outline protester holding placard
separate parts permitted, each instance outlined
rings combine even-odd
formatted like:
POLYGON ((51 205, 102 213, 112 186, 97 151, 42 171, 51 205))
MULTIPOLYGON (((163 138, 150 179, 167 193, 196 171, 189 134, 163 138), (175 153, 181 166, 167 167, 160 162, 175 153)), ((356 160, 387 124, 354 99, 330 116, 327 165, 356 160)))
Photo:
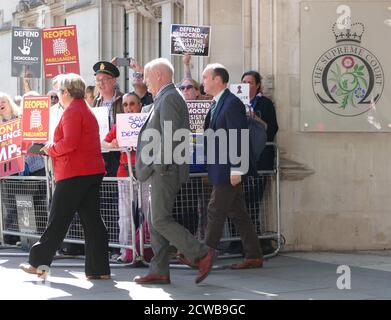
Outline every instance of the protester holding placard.
MULTIPOLYGON (((108 125, 110 130, 116 122, 116 118, 117 114, 123 113, 122 100, 123 93, 119 89, 117 82, 117 78, 120 76, 120 72, 115 65, 107 61, 99 61, 93 65, 93 67, 95 78, 95 82, 98 94, 93 103, 92 108, 106 109, 108 112, 108 125)), ((116 151, 112 151, 103 153, 106 169, 106 177, 116 177, 120 158, 120 152, 116 151)), ((117 190, 113 189, 113 196, 102 204, 102 210, 110 210, 110 208, 118 203, 117 190)), ((117 223, 113 221, 107 221, 107 227, 115 233, 120 232, 117 223)), ((111 251, 115 254, 119 253, 118 248, 112 248, 111 251)), ((102 141, 104 136, 100 137, 102 141)))
MULTIPOLYGON (((98 107, 103 107, 109 109, 109 129, 112 128, 116 121, 116 114, 123 113, 122 102, 122 94, 118 89, 116 79, 119 77, 120 73, 117 67, 111 63, 106 61, 101 61, 96 63, 93 67, 95 74, 95 82, 99 94, 95 99, 92 106, 93 108, 98 107)), ((104 154, 104 158, 106 166, 107 176, 110 177, 115 177, 118 169, 120 156, 119 152, 112 152, 104 154)))
MULTIPOLYGON (((198 194, 193 191, 198 190, 202 184, 202 178, 198 177, 195 177, 188 181, 185 188, 177 195, 176 204, 174 207, 174 218, 183 225, 193 234, 197 234, 198 224, 198 202, 199 198, 198 194), (182 212, 178 212, 178 208, 183 208, 182 212)), ((195 132, 199 129, 202 130, 205 117, 209 109, 200 107, 202 98, 203 98, 200 94, 198 82, 190 78, 186 78, 182 80, 179 89, 183 95, 187 104, 189 112, 190 128, 193 133, 193 141, 194 145, 193 154, 193 159, 196 160, 196 144, 201 140, 196 138, 195 132)), ((190 172, 200 172, 200 166, 204 172, 204 165, 198 166, 195 161, 190 166, 190 172)), ((209 108, 210 104, 206 102, 209 108)))
MULTIPOLYGON (((122 100, 122 104, 124 113, 140 113, 142 107, 140 99, 137 94, 132 92, 133 93, 127 93, 123 95, 122 100)), ((116 138, 117 131, 117 127, 115 124, 102 142, 102 147, 109 149, 112 148, 119 148, 119 144, 116 138)), ((129 172, 127 156, 125 152, 121 152, 120 163, 117 172, 117 177, 127 177, 132 173, 129 172)), ((134 166, 136 156, 135 151, 131 151, 131 162, 134 166)))
MULTIPOLYGON (((267 141, 272 143, 278 130, 278 126, 277 122, 275 109, 272 101, 264 96, 262 93, 262 76, 256 71, 248 71, 243 74, 241 79, 242 83, 249 84, 250 88, 249 92, 251 117, 261 124, 266 128, 267 141)), ((253 180, 253 183, 248 185, 248 192, 245 193, 245 200, 248 211, 251 208, 258 208, 262 200, 264 191, 268 180, 262 176, 253 180)), ((273 170, 274 164, 274 146, 266 146, 261 153, 256 165, 258 170, 273 170)), ((233 254, 242 253, 243 248, 240 241, 231 241, 228 251, 233 254)), ((235 231, 235 227, 233 226, 233 232, 235 231)), ((255 224, 259 223, 256 219, 255 224)))
MULTIPOLYGON (((129 197, 129 184, 125 181, 118 181, 118 211, 119 217, 118 221, 119 229, 119 244, 124 245, 128 245, 130 240, 131 220, 131 203, 129 197)), ((141 110, 141 104, 139 96, 135 93, 125 93, 122 98, 122 104, 124 113, 139 113, 141 110)), ((102 142, 102 147, 107 149, 120 147, 116 138, 117 132, 117 125, 114 125, 110 131, 102 142)), ((128 166, 128 158, 126 152, 121 152, 120 158, 120 162, 117 173, 117 177, 128 177, 133 174, 128 166)), ((117 259, 118 262, 132 262, 132 253, 130 249, 121 248, 120 256, 117 259)), ((132 149, 131 154, 131 160, 132 168, 135 164, 136 152, 132 149)))
MULTIPOLYGON (((198 230, 198 207, 199 201, 202 201, 201 197, 199 196, 203 182, 202 177, 194 177, 186 182, 186 184, 177 195, 173 211, 174 219, 179 223, 184 226, 194 235, 196 235, 198 230)), ((190 173, 204 171, 204 165, 198 166, 196 162, 196 155, 197 141, 201 141, 196 136, 195 132, 197 127, 196 122, 199 122, 198 128, 202 130, 205 117, 208 111, 208 109, 202 114, 198 113, 202 110, 197 107, 203 102, 197 103, 197 100, 201 100, 203 98, 200 94, 198 82, 191 78, 184 78, 179 86, 179 89, 182 93, 187 103, 189 113, 190 129, 193 133, 193 137, 192 137, 194 146, 193 151, 193 164, 189 165, 190 173), (198 169, 200 166, 202 169, 198 169)), ((183 263, 187 264, 187 263, 183 254, 177 251, 177 259, 183 263)))
MULTIPOLYGON (((248 71, 243 74, 241 79, 243 83, 248 83, 250 86, 250 103, 254 112, 254 118, 266 127, 267 139, 268 142, 273 142, 276 134, 278 130, 278 126, 275 108, 273 102, 262 94, 262 76, 256 71, 248 71)), ((274 165, 274 149, 270 146, 266 146, 258 163, 258 169, 265 170, 272 170, 274 165)))
POLYGON ((110 130, 116 121, 116 114, 123 113, 122 102, 122 98, 123 94, 118 90, 117 83, 117 78, 121 75, 117 67, 111 63, 106 61, 101 61, 96 63, 93 67, 95 74, 95 81, 98 93, 99 93, 94 102, 92 107, 105 107, 109 109, 109 122, 110 130))
MULTIPOLYGON (((119 229, 119 243, 122 245, 128 245, 130 240, 131 220, 131 210, 132 204, 129 197, 130 190, 128 181, 118 181, 118 209, 119 217, 118 221, 119 229)), ((139 97, 135 92, 123 94, 123 105, 124 113, 141 113, 141 102, 139 97)), ((115 124, 102 143, 102 147, 107 149, 114 148, 119 148, 119 142, 116 137, 117 135, 117 126, 115 124)), ((117 173, 117 177, 127 177, 132 176, 132 171, 128 166, 128 158, 126 152, 121 152, 120 163, 117 173)), ((118 262, 127 263, 131 262, 133 258, 133 253, 132 249, 127 249, 121 248, 120 256, 117 259, 118 262)), ((146 212, 148 204, 148 200, 149 186, 145 184, 141 184, 142 192, 142 203, 137 205, 141 206, 141 211, 146 212), (145 202, 145 197, 147 198, 145 202)), ((144 239, 145 243, 149 243, 149 231, 147 222, 144 222, 144 239)), ((144 257, 148 262, 152 254, 152 250, 147 248, 144 253, 144 257)), ((131 165, 134 167, 136 159, 135 160, 136 153, 134 149, 131 152, 131 165)), ((139 231, 138 229, 136 232, 136 243, 140 242, 139 231)), ((136 228, 138 227, 139 223, 137 216, 134 216, 136 228)), ((137 200, 137 191, 134 196, 137 200)))
POLYGON ((212 100, 213 97, 205 93, 203 89, 203 84, 200 85, 197 81, 192 78, 191 71, 191 67, 190 67, 192 55, 188 53, 184 53, 182 60, 183 61, 184 69, 184 78, 180 84, 180 88, 186 100, 212 100), (184 83, 187 81, 185 80, 190 80, 191 83, 189 84, 194 86, 195 90, 193 94, 192 93, 192 88, 190 88, 188 83, 184 83), (185 91, 185 90, 187 90, 187 95, 185 91), (184 87, 186 84, 187 88, 184 87), (195 99, 193 98, 196 97, 195 99))
MULTIPOLYGON (((8 94, 0 92, 0 122, 5 123, 19 117, 21 113, 20 113, 19 109, 8 94)), ((17 224, 18 223, 14 220, 16 216, 16 211, 15 207, 10 205, 10 204, 7 200, 4 204, 5 209, 4 218, 3 218, 5 228, 9 227, 8 226, 17 224)), ((4 243, 14 244, 21 239, 19 236, 9 235, 4 235, 4 243)), ((23 167, 22 163, 21 165, 22 169, 23 167)), ((5 188, 8 186, 5 184, 5 188)))
POLYGON ((184 78, 186 79, 183 79, 179 87, 180 91, 181 91, 186 101, 196 100, 200 100, 200 95, 199 86, 198 82, 193 79, 189 78, 184 78))
MULTIPOLYGON (((198 131, 202 131, 205 118, 210 106, 210 102, 206 101, 213 97, 201 94, 199 83, 192 78, 190 66, 192 55, 185 52, 182 59, 184 67, 184 78, 178 87, 186 100, 189 112, 190 129, 193 133, 193 162, 189 168, 191 173, 197 173, 206 171, 202 160, 200 164, 197 156, 197 150, 203 150, 203 139, 200 139, 200 135, 195 134, 198 131)), ((204 215, 198 216, 199 212, 199 205, 204 200, 199 195, 203 184, 207 181, 207 178, 194 177, 186 183, 186 185, 177 196, 173 214, 175 219, 189 230, 193 234, 199 233, 198 222, 199 219, 204 220, 204 215), (178 208, 183 208, 182 212, 178 212, 178 208)), ((177 259, 185 264, 189 264, 183 254, 178 251, 177 259)), ((201 156, 203 159, 203 151, 201 156)))

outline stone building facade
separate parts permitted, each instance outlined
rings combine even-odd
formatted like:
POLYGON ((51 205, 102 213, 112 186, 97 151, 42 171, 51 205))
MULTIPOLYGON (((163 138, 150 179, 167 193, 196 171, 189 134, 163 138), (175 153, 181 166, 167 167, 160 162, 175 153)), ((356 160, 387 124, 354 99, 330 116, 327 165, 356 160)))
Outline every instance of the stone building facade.
MULTIPOLYGON (((170 59, 176 68, 175 80, 179 81, 183 73, 180 57, 171 57, 169 51, 169 29, 171 23, 180 23, 212 26, 212 43, 210 57, 192 59, 193 78, 199 78, 203 68, 208 62, 220 62, 228 66, 233 82, 238 82, 242 73, 250 69, 259 70, 263 76, 265 93, 274 99, 280 128, 276 138, 282 154, 281 208, 282 232, 286 239, 285 250, 335 250, 391 248, 391 198, 388 193, 391 182, 391 170, 388 161, 391 148, 391 139, 387 133, 317 132, 304 132, 300 126, 300 70, 301 38, 300 25, 303 3, 318 3, 331 1, 266 0, 49 0, 2 1, 0 8, 0 49, 2 77, 0 81, 0 90, 14 95, 21 91, 20 79, 10 78, 10 29, 12 25, 45 27, 77 24, 81 74, 88 84, 93 84, 92 66, 96 61, 125 56, 136 58, 141 64, 160 56, 170 59)), ((124 90, 130 90, 129 70, 121 69, 120 87, 124 90)), ((45 91, 50 87, 50 81, 43 79, 34 80, 35 89, 45 91)), ((367 3, 371 1, 351 0, 347 4, 367 3)), ((391 1, 383 1, 386 9, 391 10, 391 1)))

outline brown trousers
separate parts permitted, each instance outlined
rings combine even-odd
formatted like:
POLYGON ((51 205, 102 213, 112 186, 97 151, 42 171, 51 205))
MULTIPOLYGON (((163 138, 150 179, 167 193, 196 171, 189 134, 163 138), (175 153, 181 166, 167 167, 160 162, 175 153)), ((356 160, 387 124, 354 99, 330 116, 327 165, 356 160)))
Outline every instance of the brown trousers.
POLYGON ((224 227, 225 220, 228 216, 232 221, 240 234, 244 252, 245 258, 251 259, 260 258, 262 257, 262 250, 252 222, 246 208, 244 197, 242 184, 237 185, 239 186, 223 185, 213 186, 211 197, 208 207, 208 219, 205 242, 206 245, 216 249, 221 239, 224 227))

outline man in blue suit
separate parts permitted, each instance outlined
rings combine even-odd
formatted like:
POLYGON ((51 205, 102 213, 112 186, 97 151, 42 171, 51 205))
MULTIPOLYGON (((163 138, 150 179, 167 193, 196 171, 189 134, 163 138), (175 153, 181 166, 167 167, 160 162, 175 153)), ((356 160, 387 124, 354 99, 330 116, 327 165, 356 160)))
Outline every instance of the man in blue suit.
POLYGON ((253 225, 246 209, 242 184, 243 176, 247 173, 249 165, 249 143, 243 144, 241 138, 242 130, 248 129, 245 107, 241 101, 226 88, 229 81, 229 73, 223 65, 217 64, 211 64, 206 67, 202 75, 205 92, 214 97, 211 108, 206 118, 204 128, 207 134, 207 156, 208 178, 213 187, 210 201, 208 207, 208 219, 205 242, 207 246, 216 249, 222 236, 225 219, 229 216, 240 233, 244 251, 245 258, 243 262, 232 265, 232 269, 260 268, 263 264, 262 251, 253 225), (227 139, 208 139, 208 133, 225 132, 227 139), (236 130, 235 136, 228 133, 232 130, 236 130), (241 161, 234 161, 237 155, 241 161), (229 150, 236 146, 237 151, 229 150), (215 153, 211 158, 211 151, 215 153))

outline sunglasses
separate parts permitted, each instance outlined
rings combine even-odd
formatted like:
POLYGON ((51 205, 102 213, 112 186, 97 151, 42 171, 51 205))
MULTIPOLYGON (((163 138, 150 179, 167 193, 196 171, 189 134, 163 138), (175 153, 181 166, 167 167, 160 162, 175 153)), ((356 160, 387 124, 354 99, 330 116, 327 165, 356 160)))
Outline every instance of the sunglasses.
POLYGON ((130 107, 136 105, 136 104, 137 103, 132 101, 128 103, 126 102, 122 104, 123 107, 130 106, 130 107))
POLYGON ((181 86, 178 88, 182 91, 187 90, 189 90, 195 87, 192 85, 188 85, 186 86, 181 86))

